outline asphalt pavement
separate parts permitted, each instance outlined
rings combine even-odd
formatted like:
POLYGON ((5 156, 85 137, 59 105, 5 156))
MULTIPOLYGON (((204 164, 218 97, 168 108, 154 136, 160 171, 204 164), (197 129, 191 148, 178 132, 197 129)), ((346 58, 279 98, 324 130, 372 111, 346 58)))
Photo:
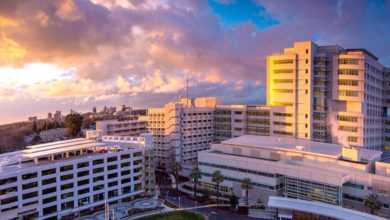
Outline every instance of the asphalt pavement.
POLYGON ((161 186, 160 190, 160 194, 162 198, 174 204, 178 207, 183 208, 195 208, 192 211, 200 213, 207 216, 211 220, 259 220, 259 218, 255 218, 249 217, 245 215, 241 215, 226 210, 222 210, 217 208, 212 207, 202 208, 196 208, 194 207, 198 207, 203 205, 189 198, 184 195, 177 192, 170 187, 171 183, 170 178, 169 180, 168 175, 159 173, 158 177, 158 181, 161 186))

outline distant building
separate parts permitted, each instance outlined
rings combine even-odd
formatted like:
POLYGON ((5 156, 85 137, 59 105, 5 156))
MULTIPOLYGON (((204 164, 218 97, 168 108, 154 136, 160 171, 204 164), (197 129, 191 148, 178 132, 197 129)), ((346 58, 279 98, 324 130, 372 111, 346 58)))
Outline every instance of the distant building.
POLYGON ((30 116, 32 117, 28 117, 28 121, 31 122, 37 121, 38 120, 37 116, 30 116))
POLYGON ((72 219, 77 218, 80 212, 87 212, 91 210, 102 210, 106 203, 115 203, 128 200, 138 195, 153 193, 155 186, 152 135, 143 133, 140 137, 129 137, 107 136, 100 137, 100 141, 84 139, 82 138, 31 146, 24 150, 0 155, 0 202, 1 206, 0 213, 1 219, 72 219))
POLYGON ((53 119, 52 114, 53 113, 49 112, 47 118, 48 120, 52 120, 53 119))
POLYGON ((56 129, 44 130, 39 133, 39 135, 42 141, 46 142, 51 141, 56 141, 60 140, 64 137, 68 135, 67 129, 65 128, 58 128, 56 129))
POLYGON ((97 111, 96 107, 93 107, 92 112, 92 113, 96 114, 97 112, 97 111))
POLYGON ((62 119, 61 111, 57 110, 54 115, 54 120, 59 121, 62 119))

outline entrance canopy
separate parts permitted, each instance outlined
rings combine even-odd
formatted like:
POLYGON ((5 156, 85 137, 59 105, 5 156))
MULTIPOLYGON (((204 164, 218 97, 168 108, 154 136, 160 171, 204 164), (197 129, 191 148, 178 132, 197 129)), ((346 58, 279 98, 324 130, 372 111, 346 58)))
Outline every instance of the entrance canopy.
POLYGON ((344 208, 340 206, 333 205, 311 201, 302 200, 282 197, 270 196, 268 202, 268 206, 275 208, 280 208, 284 209, 300 211, 330 217, 343 220, 351 220, 349 219, 358 220, 386 220, 384 218, 366 213, 357 211, 350 209, 344 208))

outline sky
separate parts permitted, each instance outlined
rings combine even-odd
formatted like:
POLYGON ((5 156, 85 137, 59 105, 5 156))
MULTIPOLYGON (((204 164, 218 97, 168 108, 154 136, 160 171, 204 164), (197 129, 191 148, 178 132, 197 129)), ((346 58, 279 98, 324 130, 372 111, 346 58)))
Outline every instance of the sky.
POLYGON ((313 41, 320 45, 337 44, 345 48, 366 48, 377 56, 383 65, 390 66, 390 1, 334 0, 195 0, 0 0, 0 124, 16 121, 26 120, 28 116, 46 117, 47 113, 62 110, 65 114, 71 109, 82 111, 91 110, 94 105, 100 110, 105 106, 117 106, 124 104, 137 108, 161 107, 166 103, 185 96, 186 78, 189 78, 189 96, 219 96, 225 103, 264 104, 266 99, 266 56, 292 46, 294 41, 313 41))

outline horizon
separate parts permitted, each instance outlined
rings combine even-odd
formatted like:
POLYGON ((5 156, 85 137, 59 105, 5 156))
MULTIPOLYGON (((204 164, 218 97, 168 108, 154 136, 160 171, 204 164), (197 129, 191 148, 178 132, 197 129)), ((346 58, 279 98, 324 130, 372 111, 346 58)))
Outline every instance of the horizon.
POLYGON ((266 56, 280 51, 298 41, 312 41, 319 45, 339 45, 344 48, 365 48, 376 56, 383 65, 390 66, 390 10, 390 3, 386 1, 305 1, 301 0, 284 2, 276 1, 246 0, 242 1, 226 0, 191 1, 150 0, 128 2, 99 0, 79 1, 68 0, 64 1, 40 1, 39 5, 31 1, 0 1, 0 124, 24 121, 30 116, 46 117, 48 112, 60 110, 65 114, 72 109, 79 111, 89 111, 95 106, 99 109, 104 106, 118 106, 122 104, 136 108, 158 107, 185 95, 185 79, 190 79, 190 97, 215 96, 221 98, 225 104, 266 104, 266 56))

